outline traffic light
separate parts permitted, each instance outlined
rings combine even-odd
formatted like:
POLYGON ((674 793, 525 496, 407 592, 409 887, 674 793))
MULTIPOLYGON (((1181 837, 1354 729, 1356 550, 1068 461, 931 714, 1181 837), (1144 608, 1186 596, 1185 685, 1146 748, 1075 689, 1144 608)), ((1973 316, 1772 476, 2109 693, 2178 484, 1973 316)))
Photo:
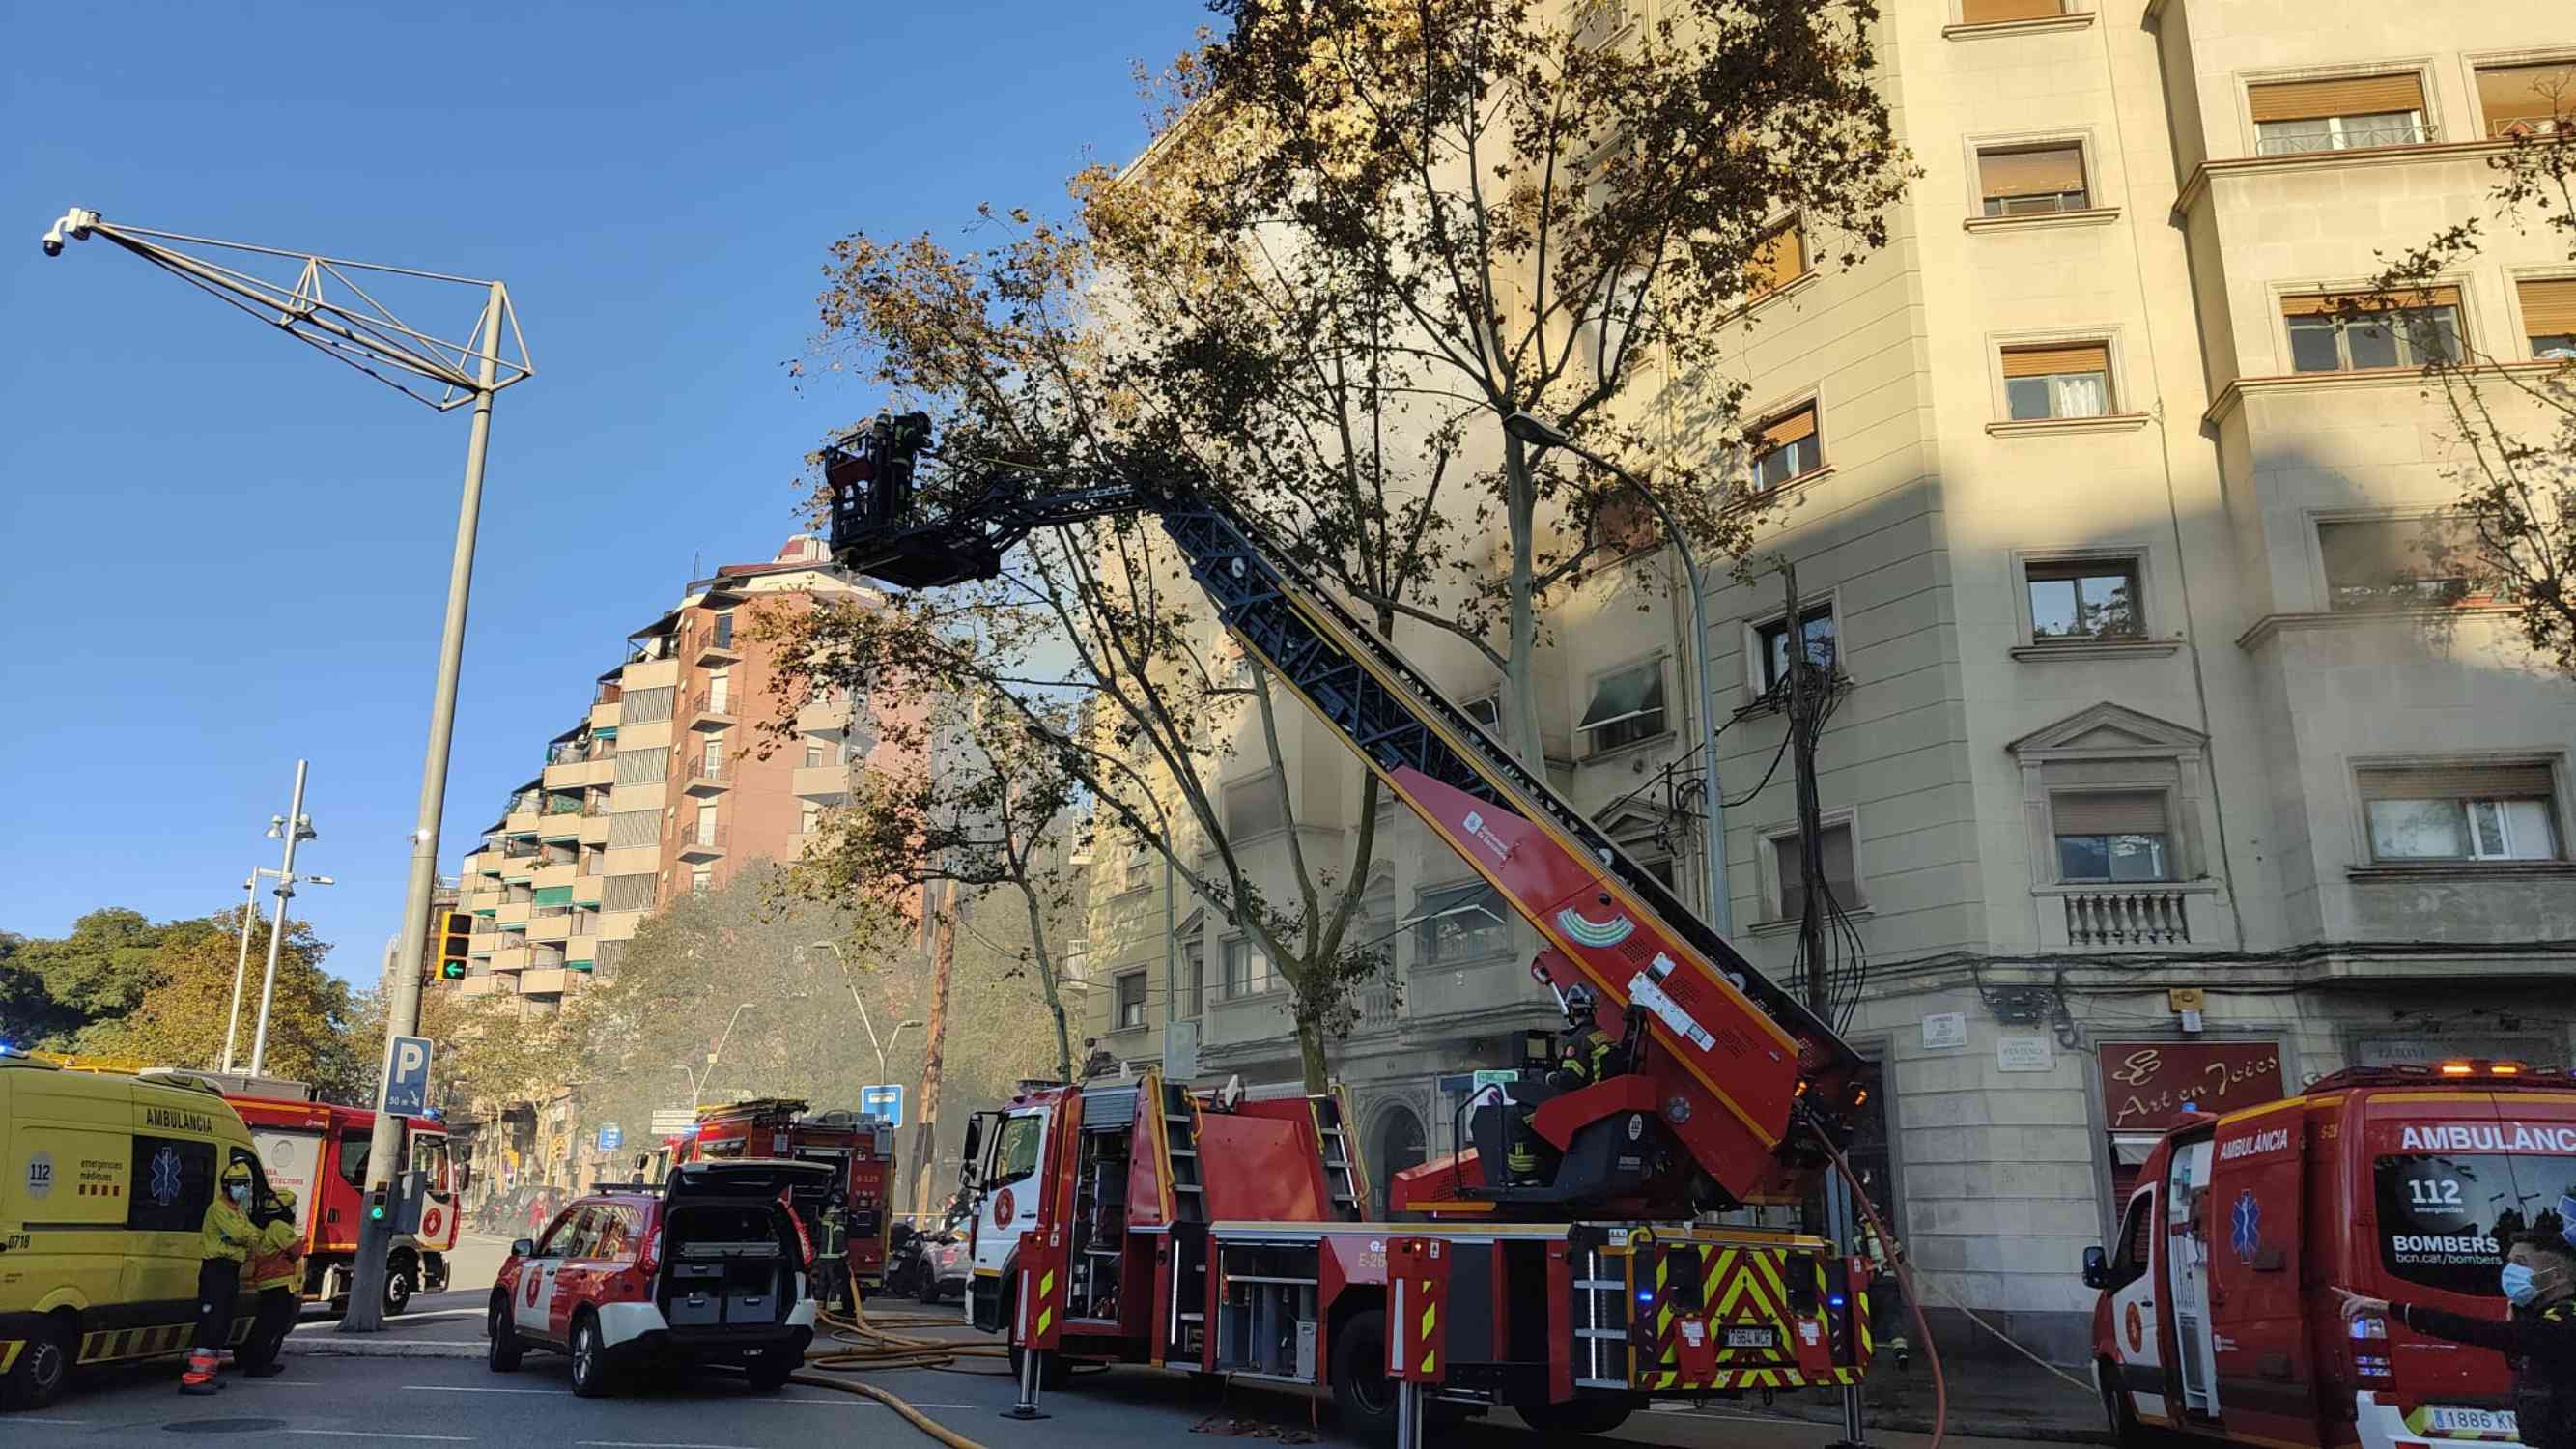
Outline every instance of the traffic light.
POLYGON ((380 1223, 386 1220, 388 1215, 388 1193, 385 1188, 379 1187, 370 1191, 367 1208, 367 1221, 380 1223))
POLYGON ((450 981, 463 980, 468 974, 467 956, 473 917, 466 912, 450 910, 440 913, 436 922, 439 936, 437 958, 440 962, 438 974, 440 979, 450 981))

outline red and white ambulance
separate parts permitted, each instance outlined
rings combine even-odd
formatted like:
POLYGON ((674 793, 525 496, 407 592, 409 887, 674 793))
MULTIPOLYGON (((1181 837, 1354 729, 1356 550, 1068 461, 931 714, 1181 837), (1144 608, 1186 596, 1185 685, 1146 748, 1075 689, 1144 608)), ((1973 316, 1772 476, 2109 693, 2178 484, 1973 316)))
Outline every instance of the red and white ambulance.
POLYGON ((2516 1442, 2508 1366, 2500 1354, 2429 1337, 2379 1317, 2345 1323, 2330 1287, 2502 1319, 2507 1309, 2498 1284, 2503 1241, 2519 1231, 2557 1229, 2559 1196, 2576 1189, 2576 1075, 2483 1060, 2338 1072, 2287 1099, 2215 1116, 2196 1115, 2166 1134, 2144 1162, 2111 1248, 2087 1250, 2084 1281, 2101 1290, 2093 1321, 2094 1371, 2114 1432, 2134 1446, 2150 1428, 2275 1449, 2441 1449, 2445 1444, 2516 1442))

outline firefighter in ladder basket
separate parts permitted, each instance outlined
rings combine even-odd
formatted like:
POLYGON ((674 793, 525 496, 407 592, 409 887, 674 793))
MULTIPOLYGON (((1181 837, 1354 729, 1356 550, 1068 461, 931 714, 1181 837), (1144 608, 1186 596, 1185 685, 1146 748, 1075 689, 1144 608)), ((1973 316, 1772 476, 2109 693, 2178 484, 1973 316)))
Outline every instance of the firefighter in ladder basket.
MULTIPOLYGON (((1547 1074, 1546 1084, 1556 1095, 1579 1090, 1632 1070, 1623 1041, 1602 1031, 1597 1024, 1597 998, 1591 987, 1579 983, 1563 991, 1563 1010, 1569 1027, 1555 1068, 1547 1074)), ((1540 1136, 1534 1125, 1537 1103, 1519 1104, 1505 1166, 1515 1184, 1544 1184, 1553 1180, 1561 1154, 1540 1136)))

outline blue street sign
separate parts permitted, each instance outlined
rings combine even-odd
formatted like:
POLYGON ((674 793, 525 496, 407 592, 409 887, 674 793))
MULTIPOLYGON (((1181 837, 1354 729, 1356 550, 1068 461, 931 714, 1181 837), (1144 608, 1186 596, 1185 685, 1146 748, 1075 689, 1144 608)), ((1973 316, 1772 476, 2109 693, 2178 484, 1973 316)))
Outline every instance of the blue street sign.
POLYGON ((425 1111, 432 1057, 431 1042, 425 1037, 396 1036, 389 1053, 386 1074, 385 1110, 396 1113, 419 1114, 425 1111))
POLYGON ((597 1130, 597 1151, 614 1151, 622 1146, 622 1130, 618 1123, 604 1123, 597 1130))
POLYGON ((903 1125, 905 1090, 902 1085, 868 1085, 861 1088, 860 1101, 862 1114, 883 1117, 891 1126, 899 1128, 903 1125))

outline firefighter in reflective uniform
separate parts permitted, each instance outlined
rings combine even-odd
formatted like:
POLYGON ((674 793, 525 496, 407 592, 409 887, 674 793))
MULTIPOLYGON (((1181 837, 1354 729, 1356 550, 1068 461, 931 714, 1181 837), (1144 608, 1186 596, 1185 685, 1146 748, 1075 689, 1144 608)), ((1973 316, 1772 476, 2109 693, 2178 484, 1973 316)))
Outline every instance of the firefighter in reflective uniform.
MULTIPOLYGON (((1902 1372, 1910 1366, 1910 1345, 1903 1333, 1902 1290, 1895 1257, 1867 1213, 1856 1213, 1858 1243, 1871 1271, 1869 1320, 1874 1352, 1882 1356, 1893 1353, 1896 1368, 1902 1372)), ((1871 1174, 1866 1168, 1862 1174, 1864 1186, 1869 1186, 1871 1174)))
POLYGON ((243 1272, 259 1234, 246 1214, 252 1187, 252 1173, 247 1163, 236 1160, 226 1167, 220 1179, 220 1189, 207 1208, 201 1224, 201 1261, 191 1353, 179 1387, 183 1394, 213 1394, 221 1388, 215 1377, 231 1327, 243 1272))
MULTIPOLYGON (((1596 1024, 1597 1000, 1591 987, 1578 984, 1564 991, 1564 1010, 1569 1030, 1560 1053, 1559 1065, 1545 1078, 1548 1086, 1560 1094, 1591 1086, 1628 1070, 1619 1042, 1600 1030, 1596 1024)), ((1520 1106, 1505 1165, 1514 1182, 1527 1185, 1552 1181, 1560 1153, 1534 1130, 1535 1105, 1520 1106)))
POLYGON ((268 1377, 284 1371, 280 1357, 283 1344, 294 1325, 302 1301, 295 1286, 302 1275, 304 1242, 295 1222, 296 1197, 292 1190, 281 1188, 272 1193, 259 1216, 259 1234, 248 1276, 248 1287, 258 1296, 254 1327, 240 1359, 247 1377, 268 1377))

